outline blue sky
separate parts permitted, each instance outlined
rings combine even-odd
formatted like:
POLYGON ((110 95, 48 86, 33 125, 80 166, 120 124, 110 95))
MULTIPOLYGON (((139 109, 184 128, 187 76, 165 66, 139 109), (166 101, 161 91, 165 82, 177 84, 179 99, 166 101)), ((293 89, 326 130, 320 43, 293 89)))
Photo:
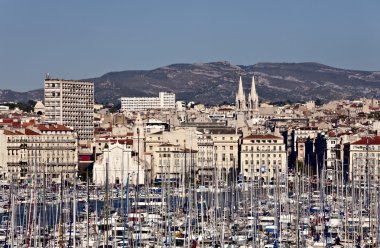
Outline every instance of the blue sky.
POLYGON ((134 69, 151 69, 173 63, 182 63, 205 62, 227 60, 234 64, 250 65, 259 62, 317 62, 342 68, 369 70, 380 70, 380 1, 322 0, 317 1, 299 0, 276 1, 272 0, 252 1, 219 1, 215 0, 169 1, 99 1, 95 0, 81 1, 42 1, 38 0, 28 1, 9 0, 0 2, 0 89, 11 89, 20 91, 41 88, 45 73, 59 78, 80 79, 99 76, 107 72, 134 69))

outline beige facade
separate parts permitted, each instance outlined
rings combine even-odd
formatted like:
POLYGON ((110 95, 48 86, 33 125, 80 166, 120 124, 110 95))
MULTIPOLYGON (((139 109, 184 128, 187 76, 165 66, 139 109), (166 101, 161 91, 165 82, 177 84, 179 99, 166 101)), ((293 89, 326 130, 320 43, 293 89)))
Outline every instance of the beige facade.
POLYGON ((350 148, 350 159, 349 176, 350 180, 354 180, 362 183, 366 182, 367 174, 370 180, 379 181, 380 171, 380 136, 376 136, 374 137, 364 137, 360 139, 355 142, 351 143, 350 148), (368 169, 368 175, 366 172, 368 169))
POLYGON ((221 179, 226 180, 228 175, 233 168, 237 169, 239 141, 240 136, 236 133, 235 129, 226 128, 206 129, 198 131, 194 128, 181 128, 176 130, 147 134, 145 141, 145 149, 146 153, 153 154, 154 158, 153 171, 152 177, 155 177, 160 170, 158 167, 158 155, 156 154, 166 147, 160 147, 169 144, 171 146, 166 148, 169 149, 174 148, 179 151, 188 150, 197 151, 191 155, 195 161, 191 163, 196 165, 197 176, 203 180, 210 181, 216 174, 221 179))
POLYGON ((157 147, 154 153, 154 160, 156 165, 153 172, 155 179, 177 179, 184 182, 190 178, 195 181, 197 173, 197 151, 189 149, 182 149, 179 145, 175 145, 168 143, 163 143, 157 147))
POLYGON ((198 135, 195 128, 179 128, 174 130, 169 131, 165 131, 153 133, 147 133, 145 139, 145 152, 150 153, 156 151, 158 146, 164 143, 169 143, 175 145, 177 145, 182 148, 197 150, 198 149, 197 144, 197 139, 198 135))
POLYGON ((203 184, 206 182, 210 182, 212 179, 216 174, 216 167, 214 161, 214 143, 211 135, 209 134, 201 134, 203 135, 199 135, 197 145, 198 143, 198 174, 203 184))
POLYGON ((287 159, 285 147, 282 137, 275 136, 270 134, 252 134, 252 135, 245 137, 242 142, 241 149, 241 162, 240 166, 244 180, 263 180, 267 182, 274 180, 282 175, 287 173, 287 159))
POLYGON ((6 130, 0 130, 0 143, 1 141, 0 155, 1 167, 5 167, 7 172, 7 176, 9 180, 17 180, 20 182, 25 182, 32 177, 33 173, 36 173, 37 177, 42 178, 44 172, 47 179, 54 182, 59 183, 62 175, 65 179, 71 180, 76 172, 78 163, 77 146, 77 138, 75 133, 70 129, 61 125, 38 125, 32 129, 25 129, 24 131, 6 130))
POLYGON ((296 143, 297 149, 296 148, 297 152, 297 162, 299 162, 304 163, 305 161, 305 143, 306 139, 302 138, 299 138, 296 143))
POLYGON ((239 140, 240 136, 234 129, 211 129, 208 130, 212 140, 214 149, 214 155, 213 153, 214 160, 213 162, 216 167, 216 174, 221 180, 226 181, 232 169, 237 169, 238 163, 239 140))

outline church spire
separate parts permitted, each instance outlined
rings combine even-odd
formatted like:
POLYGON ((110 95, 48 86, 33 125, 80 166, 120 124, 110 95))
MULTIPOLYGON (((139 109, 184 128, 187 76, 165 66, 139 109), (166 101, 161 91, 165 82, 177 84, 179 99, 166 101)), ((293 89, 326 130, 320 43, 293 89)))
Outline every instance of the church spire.
POLYGON ((236 95, 236 109, 239 110, 244 110, 246 107, 246 102, 243 88, 242 77, 240 76, 239 84, 238 89, 238 91, 236 95))
POLYGON ((257 111, 258 109, 258 101, 259 103, 258 95, 256 91, 255 80, 254 75, 252 78, 251 90, 249 96, 248 102, 249 108, 250 110, 257 111))
POLYGON ((253 75, 252 77, 251 91, 251 95, 252 97, 257 96, 255 84, 255 79, 253 75))
POLYGON ((239 83, 238 92, 238 96, 240 99, 245 98, 244 94, 242 81, 242 77, 240 75, 239 83))

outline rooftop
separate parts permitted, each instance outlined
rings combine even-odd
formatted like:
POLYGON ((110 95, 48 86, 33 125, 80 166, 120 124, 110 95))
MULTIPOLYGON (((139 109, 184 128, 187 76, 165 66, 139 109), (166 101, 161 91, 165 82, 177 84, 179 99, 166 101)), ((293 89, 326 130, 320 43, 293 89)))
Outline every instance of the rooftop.
POLYGON ((282 140, 282 137, 280 137, 270 134, 252 134, 248 136, 243 139, 249 140, 256 139, 271 139, 271 140, 275 139, 282 140))
POLYGON ((359 140, 352 143, 352 145, 380 145, 380 136, 375 136, 373 137, 363 137, 359 140))

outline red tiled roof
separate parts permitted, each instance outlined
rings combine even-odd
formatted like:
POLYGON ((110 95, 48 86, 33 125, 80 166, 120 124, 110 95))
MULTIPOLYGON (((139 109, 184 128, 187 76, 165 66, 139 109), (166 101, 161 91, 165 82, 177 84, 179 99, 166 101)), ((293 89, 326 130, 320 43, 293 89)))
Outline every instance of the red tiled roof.
POLYGON ((232 111, 235 109, 229 108, 219 108, 218 111, 232 111))
POLYGON ((361 103, 354 103, 350 105, 350 107, 357 108, 363 107, 363 104, 361 103))
POLYGON ((34 120, 30 120, 32 121, 22 123, 22 126, 25 127, 31 126, 35 125, 35 121, 34 120))
POLYGON ((380 136, 376 136, 374 137, 363 137, 359 140, 352 143, 352 145, 380 145, 380 136))
POLYGON ((40 135, 40 134, 30 129, 25 129, 25 135, 40 135))
POLYGON ((38 127, 37 128, 41 131, 71 131, 73 130, 63 125, 57 124, 40 124, 36 126, 38 127))
POLYGON ((328 131, 328 136, 331 137, 337 137, 337 135, 334 131, 330 131, 329 133, 328 131))
POLYGON ((4 134, 7 135, 19 135, 15 133, 8 130, 4 130, 4 134))
POLYGON ((96 140, 96 142, 101 143, 115 143, 117 142, 121 144, 133 144, 133 140, 131 139, 114 139, 110 138, 112 139, 102 140, 96 140))

